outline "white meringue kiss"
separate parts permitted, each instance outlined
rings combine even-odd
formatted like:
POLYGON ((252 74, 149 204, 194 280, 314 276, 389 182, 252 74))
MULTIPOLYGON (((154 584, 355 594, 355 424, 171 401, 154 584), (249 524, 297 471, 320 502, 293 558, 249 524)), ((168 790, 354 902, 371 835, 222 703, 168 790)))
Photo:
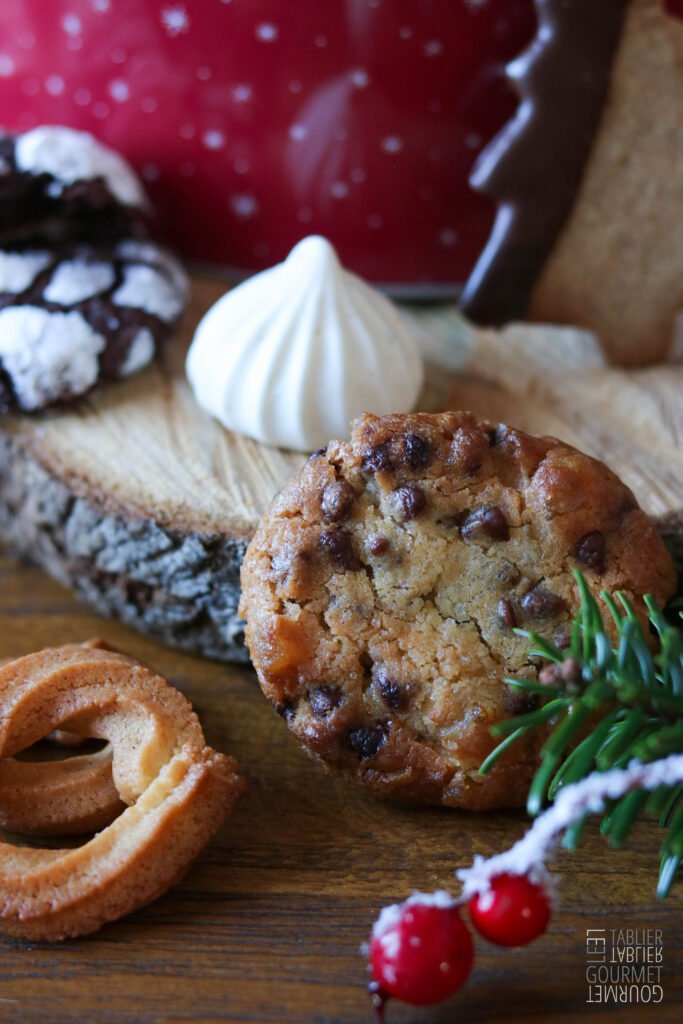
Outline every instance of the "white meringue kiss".
POLYGON ((306 451, 322 446, 331 438, 347 438, 350 421, 363 412, 382 414, 412 410, 423 383, 423 368, 417 345, 403 316, 385 296, 342 267, 331 244, 320 236, 311 236, 299 242, 284 262, 255 276, 222 297, 206 314, 197 328, 185 368, 198 403, 226 427, 268 444, 306 451))

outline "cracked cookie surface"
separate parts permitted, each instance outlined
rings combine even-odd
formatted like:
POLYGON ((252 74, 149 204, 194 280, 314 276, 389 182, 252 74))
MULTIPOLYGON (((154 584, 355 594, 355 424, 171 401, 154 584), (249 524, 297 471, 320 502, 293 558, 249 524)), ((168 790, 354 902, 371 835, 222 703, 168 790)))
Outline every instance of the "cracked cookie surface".
POLYGON ((578 602, 572 569, 581 568, 593 592, 623 590, 641 608, 644 592, 663 602, 675 591, 675 572, 664 544, 628 489, 603 464, 552 438, 536 438, 506 426, 480 421, 467 412, 362 417, 354 426, 350 443, 334 442, 314 455, 272 503, 248 549, 242 571, 242 614, 247 621, 246 639, 263 691, 315 759, 356 779, 382 795, 473 810, 521 804, 538 754, 531 739, 512 748, 487 777, 477 775, 479 765, 493 745, 489 730, 495 722, 529 709, 527 695, 516 694, 501 681, 506 676, 537 674, 527 655, 528 643, 513 632, 515 626, 531 629, 563 645, 578 602))

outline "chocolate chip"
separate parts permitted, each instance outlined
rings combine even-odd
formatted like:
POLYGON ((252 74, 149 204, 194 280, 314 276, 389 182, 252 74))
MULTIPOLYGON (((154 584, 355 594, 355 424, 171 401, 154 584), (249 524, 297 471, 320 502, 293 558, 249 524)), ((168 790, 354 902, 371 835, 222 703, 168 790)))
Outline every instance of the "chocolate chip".
POLYGON ((390 547, 390 542, 385 536, 377 535, 370 538, 368 542, 368 550, 372 555, 377 556, 385 554, 390 547))
POLYGON ((599 574, 604 573, 605 569, 606 544, 603 534, 598 531, 593 531, 582 537, 576 544, 574 548, 574 554, 575 558, 588 568, 599 574))
POLYGON ((524 595, 521 601, 521 607, 524 615, 532 619, 539 620, 550 619, 565 611, 566 607, 563 599, 543 586, 538 585, 524 595))
POLYGON ((394 466, 391 454, 391 447, 389 441, 370 449, 363 457, 363 467, 366 472, 373 473, 392 470, 394 466))
POLYGON ((405 435, 404 444, 405 459, 413 469, 418 469, 426 467, 432 458, 433 452, 431 443, 416 433, 410 433, 405 435))
POLYGON ((327 446, 319 449, 311 453, 309 457, 309 462, 319 457, 326 455, 327 451, 327 446))
POLYGON ((295 706, 290 702, 286 702, 280 705, 275 704, 275 709, 280 716, 287 722, 289 722, 294 718, 295 712, 295 706))
POLYGON ((347 481, 342 480, 332 482, 325 487, 321 502, 322 513, 325 519, 332 522, 336 522, 345 518, 350 511, 356 496, 355 491, 347 481))
POLYGON ((405 705, 408 695, 406 688, 399 683, 389 677, 383 668, 379 668, 376 673, 375 677, 378 689, 381 697, 386 706, 392 709, 397 709, 405 705))
POLYGON ((496 506, 486 506, 469 513, 461 523, 461 534, 467 541, 478 537, 485 536, 495 540, 509 540, 509 526, 503 510, 496 506))
POLYGON ((493 448, 497 446, 500 440, 499 432, 497 428, 493 428, 486 431, 487 438, 489 447, 493 448))
POLYGON ((308 692, 308 701, 312 710, 316 716, 324 718, 328 716, 333 710, 339 706, 342 700, 342 692, 339 687, 323 685, 318 688, 308 692))
POLYGON ((323 531, 320 537, 320 544, 324 552, 336 566, 343 570, 358 571, 362 568, 362 564, 355 554, 353 548, 353 540, 351 534, 345 530, 323 531))
POLYGON ((343 745, 357 756, 361 761, 370 759, 376 755, 386 738, 385 730, 381 725, 358 726, 347 731, 343 739, 343 745))
POLYGON ((510 629, 516 627, 516 616, 511 602, 507 599, 501 599, 498 604, 497 613, 498 623, 503 627, 510 629))
POLYGON ((517 689, 516 687, 508 687, 503 699, 505 710, 510 714, 515 716, 527 713, 536 710, 540 703, 540 695, 535 693, 517 689))
POLYGON ((427 502, 426 496, 421 488, 413 484, 408 484, 398 488, 393 492, 394 498, 401 512, 404 521, 412 520, 426 508, 427 502))

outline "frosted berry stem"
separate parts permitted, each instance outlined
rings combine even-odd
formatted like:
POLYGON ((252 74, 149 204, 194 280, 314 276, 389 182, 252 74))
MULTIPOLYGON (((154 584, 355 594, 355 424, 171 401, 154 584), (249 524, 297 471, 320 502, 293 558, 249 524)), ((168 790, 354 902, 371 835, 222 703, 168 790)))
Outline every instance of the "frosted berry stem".
POLYGON ((508 850, 488 859, 477 856, 470 868, 457 870, 457 876, 463 884, 463 900, 490 890, 491 879, 505 873, 527 876, 531 881, 548 885, 549 879, 544 863, 565 829, 581 819, 587 813, 598 813, 604 810, 606 801, 616 799, 636 788, 653 790, 662 785, 670 786, 683 781, 683 754, 674 754, 660 760, 646 764, 634 761, 626 769, 613 769, 604 773, 594 772, 585 779, 561 789, 551 807, 538 817, 525 835, 508 850))

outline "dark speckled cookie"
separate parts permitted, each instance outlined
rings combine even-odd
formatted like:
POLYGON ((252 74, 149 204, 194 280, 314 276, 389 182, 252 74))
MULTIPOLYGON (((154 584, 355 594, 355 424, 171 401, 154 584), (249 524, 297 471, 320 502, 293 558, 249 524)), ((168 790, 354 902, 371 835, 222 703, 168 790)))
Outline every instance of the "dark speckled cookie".
POLYGON ((30 243, 38 239, 57 241, 70 238, 104 240, 143 233, 151 209, 140 180, 124 159, 88 133, 60 126, 41 126, 19 135, 0 134, 0 247, 7 248, 30 243))
POLYGON ((535 674, 536 668, 527 661, 527 642, 512 632, 515 626, 530 628, 562 644, 578 601, 571 569, 581 567, 593 591, 623 589, 642 607, 639 597, 647 591, 663 602, 675 591, 675 573, 665 546, 629 491, 604 465, 553 438, 535 438, 509 427, 478 421, 468 412, 360 418, 348 443, 334 442, 313 457, 272 503, 248 549, 242 571, 242 614, 247 621, 246 639, 263 691, 301 742, 320 763, 349 775, 381 795, 472 809, 516 805, 523 800, 538 751, 520 744, 484 779, 476 771, 491 747, 490 725, 528 708, 523 699, 502 683, 503 676, 535 674))
POLYGON ((147 239, 149 204, 139 179, 126 160, 87 133, 59 126, 41 126, 18 136, 0 135, 0 411, 33 411, 75 399, 102 381, 125 377, 146 365, 180 318, 187 300, 187 279, 178 261, 147 239))
POLYGON ((0 410, 36 411, 48 405, 67 402, 88 391, 99 382, 124 377, 135 372, 148 363, 181 316, 187 298, 187 281, 181 266, 170 254, 151 242, 129 239, 107 245, 67 242, 53 249, 0 250, 0 410))

